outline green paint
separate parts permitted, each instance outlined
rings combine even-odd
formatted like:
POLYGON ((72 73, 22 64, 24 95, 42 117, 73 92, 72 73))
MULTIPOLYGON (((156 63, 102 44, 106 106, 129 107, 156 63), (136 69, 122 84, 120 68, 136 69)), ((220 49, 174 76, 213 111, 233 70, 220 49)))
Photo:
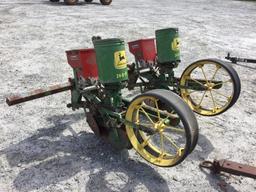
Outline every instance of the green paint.
POLYGON ((109 39, 97 40, 93 41, 96 53, 96 57, 98 68, 99 75, 99 79, 102 84, 108 84, 117 83, 128 80, 127 60, 125 52, 125 44, 123 40, 121 39, 113 38, 115 39, 109 39))
POLYGON ((156 33, 156 40, 157 50, 158 62, 161 63, 176 63, 180 61, 180 51, 179 46, 180 44, 178 30, 177 28, 166 28, 168 29, 164 29, 156 30, 155 35, 156 33))

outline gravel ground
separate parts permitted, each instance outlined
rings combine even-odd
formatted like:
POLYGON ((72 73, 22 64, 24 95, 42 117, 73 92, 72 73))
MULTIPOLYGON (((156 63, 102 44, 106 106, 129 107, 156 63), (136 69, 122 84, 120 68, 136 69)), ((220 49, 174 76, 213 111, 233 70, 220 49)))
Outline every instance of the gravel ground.
MULTIPOLYGON (((56 4, 51 3, 46 0, 0 0, 0 6, 0 121, 0 191, 55 191, 176 191, 256 191, 256 183, 253 179, 227 175, 215 176, 200 170, 197 165, 204 159, 224 158, 256 166, 256 104, 255 100, 256 90, 256 64, 250 64, 234 65, 241 79, 242 89, 240 97, 236 104, 228 111, 216 117, 203 117, 197 116, 200 127, 200 135, 198 145, 192 154, 181 164, 172 168, 161 168, 148 164, 133 151, 128 151, 131 158, 127 159, 112 149, 110 145, 93 135, 85 120, 82 110, 73 112, 65 107, 70 98, 69 93, 63 93, 9 108, 5 103, 5 97, 10 94, 67 81, 68 77, 72 76, 72 71, 66 61, 65 49, 92 47, 91 36, 98 35, 105 37, 123 37, 127 41, 145 37, 152 37, 156 29, 168 27, 179 27, 182 43, 182 63, 177 70, 178 76, 189 63, 204 58, 223 58, 229 50, 236 56, 256 58, 256 1, 208 0, 185 0, 181 1, 165 0, 113 0, 112 6, 102 6, 96 1, 92 4, 86 4, 82 2, 76 6, 66 6, 62 3, 56 4)), ((133 56, 129 55, 130 61, 133 56)))

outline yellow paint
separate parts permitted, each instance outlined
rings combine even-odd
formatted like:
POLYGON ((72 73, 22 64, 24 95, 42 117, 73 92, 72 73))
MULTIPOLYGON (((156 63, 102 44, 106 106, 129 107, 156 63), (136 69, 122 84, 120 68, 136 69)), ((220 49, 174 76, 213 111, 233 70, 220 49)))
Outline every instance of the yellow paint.
MULTIPOLYGON (((232 99, 227 99, 227 102, 223 103, 218 103, 218 107, 216 103, 217 99, 217 95, 215 95, 211 94, 217 91, 212 88, 217 85, 211 82, 214 79, 209 77, 214 77, 219 69, 221 69, 226 70, 220 65, 222 64, 212 60, 202 60, 204 61, 199 61, 192 64, 187 67, 183 73, 180 79, 181 92, 181 96, 183 99, 189 106, 193 111, 199 114, 207 116, 212 116, 217 115, 223 112, 227 108, 228 108, 230 104, 232 99), (200 84, 200 80, 203 80, 207 82, 204 86, 206 87, 206 91, 203 93, 199 103, 196 102, 191 96, 191 92, 196 92, 198 91, 189 89, 185 88, 181 88, 187 85, 187 81, 192 79, 199 84, 200 84), (210 93, 208 97, 211 97, 213 105, 213 107, 207 106, 209 107, 202 107, 202 103, 205 98, 206 93, 210 93), (203 66, 211 65, 215 66, 216 70, 211 73, 207 73, 203 70, 203 66), (203 75, 203 79, 195 79, 195 74, 197 74, 193 71, 199 72, 200 70, 203 75)), ((233 95, 228 95, 227 98, 233 98, 233 95)), ((222 83, 227 83, 224 81, 222 81, 222 83)), ((233 83, 233 81, 229 83, 233 83)))
POLYGON ((122 51, 118 51, 114 53, 115 68, 118 69, 123 69, 127 67, 127 60, 125 51, 124 50, 122 51))
MULTIPOLYGON (((184 148, 180 148, 176 150, 176 154, 170 154, 164 150, 173 146, 167 145, 164 146, 163 139, 161 139, 161 146, 157 146, 155 143, 151 142, 151 138, 155 135, 148 135, 142 131, 135 130, 130 124, 126 124, 126 132, 129 139, 131 143, 134 148, 144 159, 153 164, 159 166, 168 167, 173 166, 178 163, 178 162, 184 155, 184 148), (142 139, 142 141, 139 140, 138 133, 142 139), (160 154, 156 157, 155 154, 160 154)), ((156 102, 158 98, 150 96, 140 96, 130 104, 126 113, 126 121, 133 122, 139 125, 140 123, 143 125, 140 120, 139 110, 143 107, 142 103, 149 100, 156 102)), ((149 127, 155 128, 156 132, 155 134, 164 134, 162 130, 164 129, 163 123, 164 124, 163 120, 159 117, 157 122, 150 120, 149 121, 152 125, 149 127)), ((142 113, 146 112, 148 117, 152 115, 143 110, 142 113)), ((155 109, 159 111, 158 104, 155 109)))
POLYGON ((176 37, 177 38, 174 38, 171 44, 171 50, 175 51, 179 51, 180 49, 180 38, 176 37))

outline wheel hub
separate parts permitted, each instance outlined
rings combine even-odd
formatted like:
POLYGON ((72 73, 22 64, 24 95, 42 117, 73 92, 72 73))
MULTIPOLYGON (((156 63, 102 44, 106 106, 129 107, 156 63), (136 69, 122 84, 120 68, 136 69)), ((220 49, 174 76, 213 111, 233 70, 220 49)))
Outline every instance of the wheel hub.
POLYGON ((157 122, 159 123, 155 123, 154 126, 154 127, 157 131, 162 133, 166 127, 166 125, 162 122, 157 122))
POLYGON ((209 82, 207 82, 207 83, 203 85, 208 88, 206 89, 210 91, 211 90, 212 90, 215 85, 215 83, 209 82))

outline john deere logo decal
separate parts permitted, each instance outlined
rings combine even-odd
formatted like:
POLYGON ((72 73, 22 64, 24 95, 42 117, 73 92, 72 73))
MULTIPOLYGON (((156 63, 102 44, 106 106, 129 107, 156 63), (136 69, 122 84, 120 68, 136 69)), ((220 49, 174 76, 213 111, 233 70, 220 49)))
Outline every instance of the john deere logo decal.
POLYGON ((114 55, 115 63, 115 68, 118 69, 122 69, 127 67, 127 61, 125 51, 117 51, 117 53, 116 51, 114 55))
POLYGON ((172 43, 171 46, 172 50, 175 51, 179 51, 180 47, 180 40, 177 36, 176 38, 174 38, 172 43))

